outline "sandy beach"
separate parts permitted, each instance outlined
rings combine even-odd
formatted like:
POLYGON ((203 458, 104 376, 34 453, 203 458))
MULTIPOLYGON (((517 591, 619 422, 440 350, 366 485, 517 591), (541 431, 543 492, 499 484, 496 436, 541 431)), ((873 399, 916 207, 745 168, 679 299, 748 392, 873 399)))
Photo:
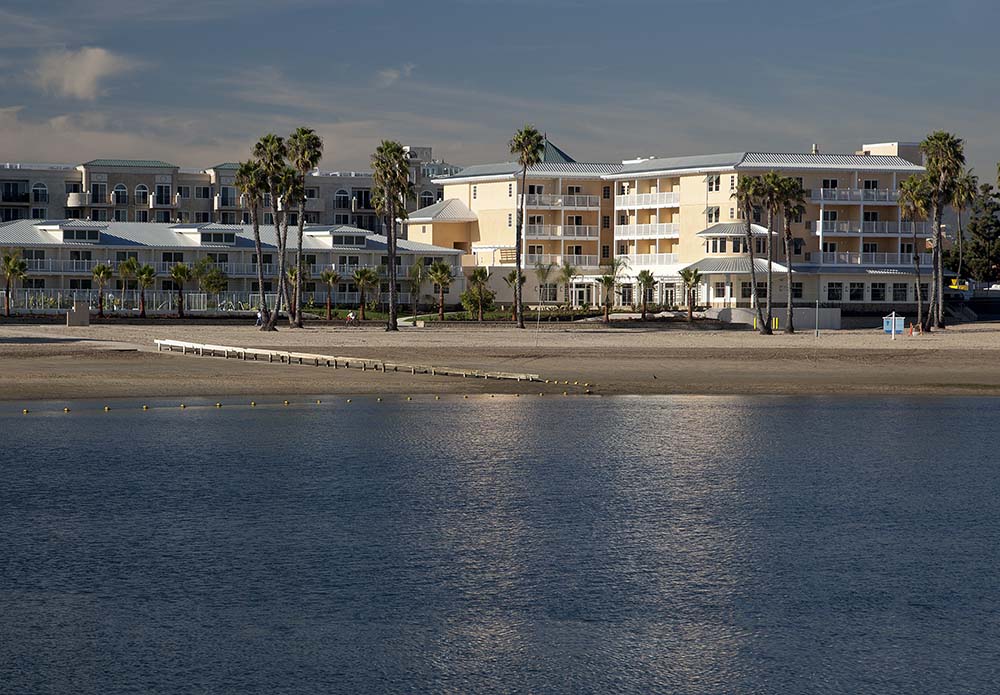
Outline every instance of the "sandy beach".
POLYGON ((17 400, 192 396, 347 394, 559 393, 582 393, 586 382, 597 395, 652 394, 1000 394, 1000 324, 969 324, 930 335, 893 340, 877 330, 823 332, 818 338, 811 333, 765 337, 738 330, 687 330, 684 326, 614 327, 545 327, 520 331, 508 326, 470 326, 403 330, 390 334, 375 326, 352 329, 314 324, 304 329, 262 334, 251 327, 170 324, 138 325, 96 325, 86 328, 0 323, 0 400, 17 400), (503 381, 268 364, 157 353, 154 338, 248 347, 283 349, 451 367, 533 373, 558 384, 533 384, 503 381))

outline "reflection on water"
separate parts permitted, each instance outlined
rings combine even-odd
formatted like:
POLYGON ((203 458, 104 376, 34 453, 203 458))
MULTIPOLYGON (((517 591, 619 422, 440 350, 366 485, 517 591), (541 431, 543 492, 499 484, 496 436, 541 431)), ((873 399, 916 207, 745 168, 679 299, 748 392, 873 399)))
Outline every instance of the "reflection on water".
POLYGON ((1000 533, 1000 473, 988 434, 1000 412, 994 400, 666 397, 591 399, 478 398, 257 408, 167 408, 144 412, 126 402, 103 414, 97 404, 35 406, 31 416, 0 414, 4 443, 0 471, 0 680, 10 692, 624 692, 703 693, 989 691, 998 678, 1000 533))

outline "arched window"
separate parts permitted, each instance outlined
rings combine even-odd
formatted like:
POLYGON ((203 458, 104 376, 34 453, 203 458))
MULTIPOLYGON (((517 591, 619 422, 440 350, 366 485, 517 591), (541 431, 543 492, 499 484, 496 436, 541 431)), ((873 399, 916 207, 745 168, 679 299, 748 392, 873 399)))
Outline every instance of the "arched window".
POLYGON ((419 199, 421 208, 429 206, 433 204, 435 196, 433 192, 429 191, 423 191, 420 195, 419 199))
POLYGON ((346 209, 350 208, 350 198, 348 192, 343 189, 339 189, 335 195, 335 207, 339 209, 346 209))
POLYGON ((33 185, 32 190, 32 194, 33 202, 38 203, 48 203, 48 192, 47 187, 44 183, 38 182, 33 185))
POLYGON ((144 205, 148 203, 149 189, 145 184, 139 184, 135 190, 135 203, 138 205, 144 205))
POLYGON ((116 205, 126 205, 128 202, 128 193, 127 188, 124 184, 120 183, 113 188, 113 203, 116 205))

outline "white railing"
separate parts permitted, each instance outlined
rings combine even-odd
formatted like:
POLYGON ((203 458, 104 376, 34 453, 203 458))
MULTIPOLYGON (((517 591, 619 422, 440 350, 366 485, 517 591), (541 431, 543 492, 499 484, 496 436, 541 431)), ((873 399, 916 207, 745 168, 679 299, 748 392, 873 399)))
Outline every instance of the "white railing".
MULTIPOLYGON (((65 310, 73 307, 74 301, 86 301, 93 312, 98 310, 99 290, 24 289, 11 291, 11 310, 39 312, 65 310)), ((194 291, 190 292, 184 291, 185 311, 195 312, 206 311, 249 311, 253 305, 242 303, 242 296, 235 293, 224 293, 213 295, 194 291)), ((105 314, 116 314, 139 315, 141 301, 139 290, 105 290, 103 299, 105 314)), ((177 291, 162 291, 146 290, 145 295, 146 313, 172 313, 176 311, 177 291)), ((3 301, 4 293, 0 290, 0 307, 3 301)))
POLYGON ((598 266, 598 255, 570 255, 548 254, 527 254, 525 257, 525 267, 529 269, 538 264, 544 264, 553 263, 560 266, 567 262, 573 266, 582 267, 594 267, 598 266))
POLYGON ((599 208, 600 204, 600 196, 590 195, 548 194, 527 194, 523 196, 527 207, 560 207, 583 208, 599 208))
POLYGON ((628 260, 630 268, 654 266, 672 265, 678 263, 678 254, 670 253, 656 253, 652 254, 626 254, 618 256, 628 260))
POLYGON ((599 234, 599 227, 592 225, 527 225, 526 233, 529 238, 542 239, 569 238, 598 238, 599 234))
MULTIPOLYGON (((825 265, 876 265, 913 266, 913 253, 868 253, 846 252, 822 252, 821 257, 821 263, 825 265)), ((932 254, 922 252, 919 256, 919 262, 921 266, 929 266, 932 262, 932 254)))
POLYGON ((530 224, 526 226, 526 233, 529 238, 544 239, 561 237, 562 232, 562 227, 558 225, 546 225, 530 224))
POLYGON ((217 210, 223 209, 230 210, 234 210, 241 206, 239 197, 230 197, 224 198, 219 194, 215 194, 214 199, 214 209, 217 210))
POLYGON ((866 221, 847 220, 849 221, 817 221, 817 233, 854 234, 885 235, 912 235, 915 227, 917 235, 929 235, 933 232, 932 225, 924 222, 866 221))
POLYGON ((894 203, 898 202, 898 191, 890 189, 867 189, 845 188, 821 188, 813 189, 810 197, 813 202, 868 202, 875 203, 879 202, 894 203))
POLYGON ((679 237, 680 231, 680 227, 679 223, 653 223, 647 224, 615 225, 615 238, 675 238, 679 237))
POLYGON ((574 266, 587 267, 596 267, 598 264, 598 255, 562 255, 562 262, 567 262, 574 266))
POLYGON ((564 238, 597 238, 599 235, 599 227, 591 225, 567 225, 563 227, 562 234, 564 238))
POLYGON ((674 207, 679 205, 679 193, 673 192, 662 192, 658 193, 628 194, 615 196, 615 207, 622 208, 661 207, 674 207))

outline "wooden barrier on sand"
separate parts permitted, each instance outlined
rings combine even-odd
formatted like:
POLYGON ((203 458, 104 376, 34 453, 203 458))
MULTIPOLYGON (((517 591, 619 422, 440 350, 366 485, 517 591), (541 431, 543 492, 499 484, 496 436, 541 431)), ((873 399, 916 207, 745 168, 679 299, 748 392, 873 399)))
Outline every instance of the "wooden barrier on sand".
POLYGON ((367 358, 336 356, 277 350, 204 344, 173 340, 154 339, 158 352, 165 350, 172 352, 179 349, 184 355, 189 354, 247 361, 260 361, 265 359, 270 363, 308 365, 338 368, 357 368, 384 372, 408 372, 412 374, 426 374, 436 376, 458 376, 468 378, 476 378, 523 381, 541 381, 538 374, 475 370, 424 365, 402 364, 367 358))

